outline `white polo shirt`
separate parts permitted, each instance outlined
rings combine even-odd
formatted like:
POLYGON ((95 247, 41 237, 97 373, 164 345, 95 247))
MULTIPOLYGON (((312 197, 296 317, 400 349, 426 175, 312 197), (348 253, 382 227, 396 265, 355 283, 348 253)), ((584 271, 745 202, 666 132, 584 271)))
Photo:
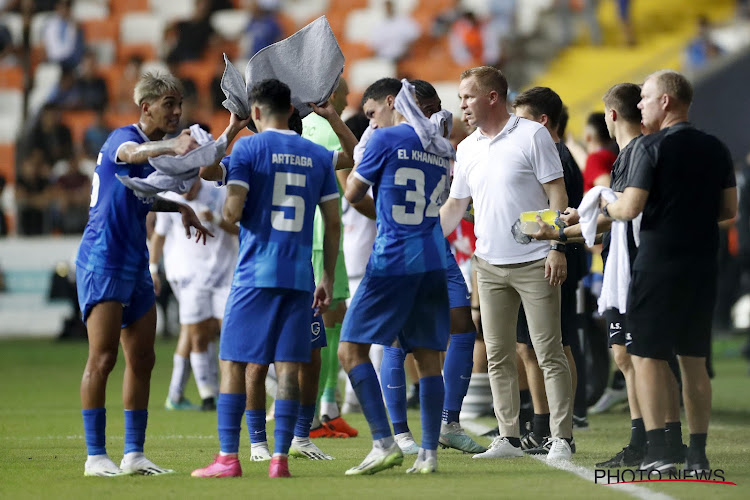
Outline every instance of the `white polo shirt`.
POLYGON ((475 215, 476 255, 494 265, 514 264, 534 261, 546 257, 549 250, 549 242, 531 240, 529 244, 521 244, 515 241, 511 229, 522 212, 549 208, 549 200, 542 185, 564 176, 558 152, 548 130, 539 123, 519 118, 511 114, 508 123, 498 135, 492 138, 482 135, 478 129, 458 145, 456 162, 450 196, 457 199, 472 197, 475 215))

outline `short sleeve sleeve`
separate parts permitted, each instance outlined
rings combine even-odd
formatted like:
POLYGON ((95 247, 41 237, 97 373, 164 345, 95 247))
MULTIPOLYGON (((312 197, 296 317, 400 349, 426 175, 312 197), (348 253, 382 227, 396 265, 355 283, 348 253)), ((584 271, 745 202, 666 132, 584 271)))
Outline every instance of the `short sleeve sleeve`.
POLYGON ((353 173, 353 175, 363 182, 371 186, 377 184, 380 180, 384 168, 387 162, 388 155, 391 149, 383 138, 384 134, 382 130, 376 130, 372 135, 367 144, 363 157, 361 161, 353 173))
POLYGON ((719 141, 720 147, 722 152, 719 158, 723 172, 722 184, 722 188, 725 189, 736 187, 737 183, 734 170, 734 166, 730 152, 726 145, 719 141))
POLYGON ((467 178, 465 164, 462 160, 464 156, 460 147, 457 152, 456 159, 453 170, 453 178, 450 190, 450 197, 457 199, 463 199, 471 197, 471 192, 467 178))
POLYGON ((628 179, 627 186, 643 189, 647 191, 651 190, 654 177, 654 171, 656 164, 656 159, 652 151, 649 150, 644 143, 643 137, 635 143, 627 168, 628 172, 628 179))
POLYGON ((335 161, 337 155, 335 151, 327 151, 322 155, 328 160, 324 163, 326 167, 325 172, 325 176, 323 180, 319 202, 320 203, 339 198, 339 193, 338 186, 333 166, 333 162, 335 161))
POLYGON ((125 165, 125 162, 118 159, 119 153, 123 147, 129 144, 139 144, 143 142, 141 138, 137 134, 131 127, 126 127, 114 131, 108 139, 108 149, 106 152, 108 159, 112 162, 119 165, 125 165))
POLYGON ((249 190, 250 173, 252 157, 251 156, 252 148, 251 139, 256 136, 252 136, 244 140, 241 140, 236 144, 230 157, 229 165, 227 170, 226 181, 226 185, 238 185, 244 187, 249 190))
POLYGON ((554 180, 560 178, 564 175, 560 156, 549 132, 546 128, 542 127, 533 134, 530 155, 531 153, 532 168, 537 179, 542 185, 554 180))

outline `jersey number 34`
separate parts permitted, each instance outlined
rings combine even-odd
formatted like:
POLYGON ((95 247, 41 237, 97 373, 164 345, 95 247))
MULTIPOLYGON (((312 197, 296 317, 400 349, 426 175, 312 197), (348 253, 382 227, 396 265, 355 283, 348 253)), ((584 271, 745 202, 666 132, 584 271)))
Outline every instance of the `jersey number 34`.
POLYGON ((425 217, 437 217, 439 213, 438 199, 444 189, 447 176, 443 175, 430 196, 428 205, 425 196, 425 175, 423 171, 419 169, 407 167, 401 167, 395 173, 394 184, 400 186, 407 186, 410 181, 414 181, 414 188, 406 191, 404 200, 408 203, 414 203, 413 211, 408 211, 406 205, 392 205, 392 216, 395 222, 405 225, 418 225, 422 223, 425 217))

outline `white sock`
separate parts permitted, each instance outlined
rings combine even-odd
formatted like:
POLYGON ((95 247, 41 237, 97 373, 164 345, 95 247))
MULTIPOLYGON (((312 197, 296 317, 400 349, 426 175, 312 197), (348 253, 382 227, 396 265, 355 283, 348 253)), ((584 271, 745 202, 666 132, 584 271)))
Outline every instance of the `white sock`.
POLYGON ((382 449, 386 449, 394 445, 395 441, 393 436, 390 436, 376 440, 373 441, 373 447, 376 448, 382 449))
POLYGON ((212 398, 216 398, 218 394, 214 389, 218 384, 216 380, 211 380, 210 366, 211 364, 209 352, 190 352, 190 362, 197 385, 198 391, 201 399, 212 398))
POLYGON ((311 429, 315 429, 321 426, 321 422, 318 416, 316 415, 315 414, 311 423, 311 429))
POLYGON ((176 353, 173 356, 173 371, 168 394, 169 399, 174 403, 179 402, 183 397, 185 386, 190 374, 190 360, 176 353))
POLYGON ((336 402, 330 402, 320 401, 320 415, 327 415, 330 419, 334 419, 340 416, 339 408, 336 402))

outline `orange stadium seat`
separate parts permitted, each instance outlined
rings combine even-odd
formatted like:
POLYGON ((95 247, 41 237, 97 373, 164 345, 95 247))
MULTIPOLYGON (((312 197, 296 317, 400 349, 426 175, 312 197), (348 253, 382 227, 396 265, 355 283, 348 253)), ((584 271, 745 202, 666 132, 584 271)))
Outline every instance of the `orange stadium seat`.
POLYGON ((23 71, 19 66, 9 66, 0 68, 0 88, 11 88, 21 90, 23 89, 24 76, 23 71))
POLYGON ((117 56, 117 61, 121 64, 126 63, 130 57, 137 55, 141 57, 144 61, 148 61, 157 59, 156 49, 151 43, 141 43, 137 44, 122 45, 122 44, 118 45, 117 56))
POLYGON ((113 129, 127 125, 137 123, 140 117, 139 111, 134 106, 135 110, 126 112, 108 111, 105 115, 105 121, 108 126, 113 129))
POLYGON ((16 175, 15 168, 15 144, 6 143, 4 144, 0 144, 0 176, 4 177, 9 184, 14 184, 16 175))
POLYGON ((62 114, 62 122, 70 129, 72 137, 73 144, 79 145, 83 143, 83 140, 86 129, 92 124, 95 119, 95 114, 93 111, 85 110, 78 110, 74 111, 64 111, 62 114))
POLYGON ((119 15, 126 12, 141 11, 147 11, 149 8, 149 0, 110 0, 110 6, 112 14, 119 15))

